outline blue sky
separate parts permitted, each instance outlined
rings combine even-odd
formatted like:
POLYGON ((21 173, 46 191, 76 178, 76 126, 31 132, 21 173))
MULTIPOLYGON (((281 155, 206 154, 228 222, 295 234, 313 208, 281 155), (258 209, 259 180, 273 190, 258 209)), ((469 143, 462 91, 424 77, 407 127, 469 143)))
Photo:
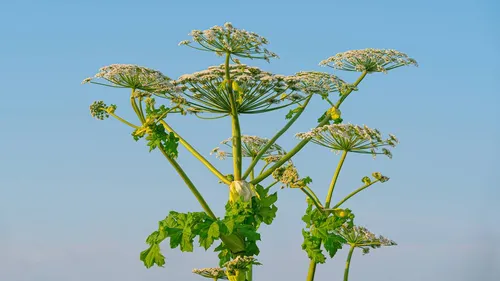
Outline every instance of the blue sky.
MULTIPOLYGON (((270 62, 246 62, 276 73, 291 74, 301 70, 331 70, 318 67, 318 62, 341 51, 371 47, 397 49, 417 59, 420 65, 368 76, 353 95, 342 106, 344 120, 377 128, 397 135, 402 143, 393 151, 394 159, 348 156, 335 196, 339 199, 356 187, 363 176, 377 170, 391 177, 389 182, 366 191, 347 204, 356 214, 357 222, 399 242, 397 247, 376 250, 363 257, 358 251, 352 260, 351 280, 459 281, 478 280, 500 280, 499 224, 498 144, 500 140, 498 68, 500 64, 499 5, 497 1, 389 1, 255 1, 10 1, 2 4, 0 15, 1 54, 0 153, 0 280, 12 281, 149 280, 202 280, 191 273, 191 268, 210 267, 216 264, 216 254, 198 249, 194 254, 165 249, 166 268, 145 269, 137 257, 145 247, 144 240, 169 210, 198 211, 199 206, 169 165, 158 152, 148 153, 144 143, 132 141, 129 129, 114 120, 98 121, 89 117, 88 106, 95 100, 118 104, 121 115, 132 118, 127 102, 128 92, 91 85, 79 85, 82 79, 94 74, 99 67, 114 63, 132 63, 154 68, 173 78, 222 62, 216 56, 176 45, 193 29, 204 29, 230 21, 237 27, 257 32, 271 41, 269 49, 279 54, 281 59, 270 62)), ((279 190, 279 213, 274 225, 263 227, 260 259, 265 266, 256 269, 255 280, 305 280, 308 259, 300 247, 304 197, 298 190, 279 190)), ((188 117, 176 118, 170 124, 208 156, 208 152, 231 133, 229 120, 206 121, 188 117)), ((313 178, 313 188, 323 197, 339 156, 310 144, 295 158, 300 172, 313 178)), ((182 149, 179 160, 217 214, 222 215, 228 190, 182 149)), ((243 134, 270 137, 285 123, 285 112, 242 117, 243 134)), ((293 135, 310 129, 326 107, 317 99, 279 143, 289 150, 297 141, 293 135)), ((346 251, 341 251, 336 258, 318 267, 317 280, 341 280, 346 251)), ((230 161, 216 163, 225 173, 230 171, 230 161)), ((351 73, 333 72, 347 80, 356 79, 351 73)))

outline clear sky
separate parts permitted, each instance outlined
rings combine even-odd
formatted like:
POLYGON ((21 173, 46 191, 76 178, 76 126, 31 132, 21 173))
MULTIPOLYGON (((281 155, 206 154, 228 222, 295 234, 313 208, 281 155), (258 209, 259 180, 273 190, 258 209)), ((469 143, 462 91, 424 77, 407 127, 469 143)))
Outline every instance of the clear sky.
MULTIPOLYGON (((269 49, 281 56, 270 63, 246 61, 275 73, 292 74, 301 70, 332 70, 319 67, 319 61, 345 50, 368 48, 391 48, 407 53, 421 65, 368 76, 353 95, 343 105, 343 120, 378 128, 383 132, 396 134, 402 143, 393 151, 393 160, 348 155, 335 198, 341 198, 360 183, 362 177, 377 170, 392 178, 387 184, 374 186, 347 203, 355 213, 357 222, 398 242, 398 247, 379 249, 364 257, 357 251, 352 261, 351 280, 460 281, 500 281, 499 171, 500 127, 499 123, 500 7, 497 1, 469 0, 369 1, 29 1, 3 1, 0 13, 0 62, 1 68, 0 137, 0 281, 202 280, 190 272, 192 268, 216 266, 216 254, 198 249, 193 254, 166 249, 167 267, 146 269, 139 260, 139 252, 146 248, 145 239, 170 210, 199 211, 199 206, 182 182, 158 152, 149 153, 144 143, 133 141, 128 128, 114 120, 98 121, 91 118, 87 107, 95 100, 118 104, 118 112, 131 118, 127 91, 81 84, 82 79, 94 75, 101 66, 116 63, 130 63, 154 68, 173 78, 223 62, 215 55, 177 46, 192 29, 204 29, 230 21, 237 27, 256 32, 270 40, 269 49)), ((279 190, 279 215, 272 226, 263 226, 260 259, 264 265, 256 269, 256 280, 305 280, 308 264, 306 255, 301 249, 301 217, 306 206, 303 195, 297 190, 279 190)), ((172 119, 171 125, 208 157, 209 151, 230 134, 229 120, 206 121, 191 117, 172 119)), ((311 144, 295 157, 299 172, 314 179, 312 187, 323 197, 339 156, 311 144)), ((179 160, 217 214, 221 217, 228 190, 181 148, 179 160)), ((242 118, 243 134, 271 137, 285 122, 286 111, 242 118)), ((293 135, 310 129, 325 107, 318 98, 279 143, 289 150, 297 141, 293 135)), ((346 251, 342 250, 334 260, 318 267, 317 280, 341 280, 346 251)), ((231 172, 228 162, 215 162, 226 173, 231 172)), ((342 72, 333 72, 351 82, 356 77, 342 72)))

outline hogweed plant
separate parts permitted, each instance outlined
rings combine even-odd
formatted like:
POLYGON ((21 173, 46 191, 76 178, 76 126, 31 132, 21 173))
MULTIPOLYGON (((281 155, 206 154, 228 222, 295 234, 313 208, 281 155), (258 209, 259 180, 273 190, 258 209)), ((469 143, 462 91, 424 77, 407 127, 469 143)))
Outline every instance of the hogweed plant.
POLYGON ((136 65, 116 64, 103 67, 95 76, 85 79, 82 83, 91 83, 116 88, 126 88, 130 91, 129 102, 138 120, 127 120, 117 114, 117 105, 96 101, 90 106, 91 116, 101 120, 112 117, 131 127, 131 135, 136 140, 145 139, 150 151, 158 150, 172 166, 198 201, 203 211, 183 213, 170 211, 146 240, 148 248, 140 253, 140 259, 146 267, 164 266, 165 258, 160 249, 160 244, 167 240, 171 249, 178 248, 184 252, 193 252, 196 238, 199 246, 207 250, 217 243, 213 250, 218 253, 219 267, 195 269, 193 273, 215 280, 224 279, 236 281, 252 280, 253 265, 260 265, 256 258, 261 251, 257 242, 261 240, 259 229, 263 223, 271 225, 276 215, 278 194, 270 189, 277 184, 303 192, 307 200, 307 208, 302 219, 304 223, 302 248, 310 259, 307 281, 314 280, 317 264, 325 263, 328 257, 333 258, 343 246, 350 246, 344 277, 346 281, 354 248, 361 248, 366 253, 371 248, 396 244, 384 237, 377 237, 364 228, 355 225, 353 211, 344 207, 344 203, 358 193, 377 183, 385 183, 389 178, 378 172, 362 178, 362 185, 337 202, 333 202, 333 193, 346 157, 351 153, 392 156, 390 149, 399 143, 394 135, 383 136, 377 129, 344 123, 340 107, 349 95, 356 91, 366 75, 381 72, 385 73, 398 67, 418 64, 405 54, 394 50, 366 49, 343 52, 324 60, 319 64, 339 70, 360 72, 359 78, 351 84, 332 74, 323 72, 299 72, 294 75, 275 74, 241 63, 239 59, 262 59, 267 61, 278 56, 265 48, 268 41, 257 34, 233 27, 230 23, 203 31, 193 30, 190 34, 193 38, 179 43, 195 49, 214 53, 224 59, 223 64, 209 67, 205 70, 180 76, 176 81, 155 70, 136 65), (231 118, 231 137, 221 142, 223 148, 217 147, 210 153, 221 159, 232 158, 233 172, 223 173, 188 141, 176 132, 170 121, 173 113, 205 119, 231 118), (340 159, 334 172, 324 201, 320 200, 311 185, 312 178, 300 176, 292 158, 309 142, 320 145, 340 155, 340 159), (224 216, 216 216, 186 172, 177 162, 179 144, 206 166, 219 182, 227 186, 229 194, 224 216), (239 120, 241 114, 262 114, 287 108, 284 127, 270 138, 243 135, 239 120), (313 98, 324 100, 326 106, 313 130, 295 135, 300 141, 287 152, 275 142, 293 125, 306 109, 313 98), (250 158, 248 167, 243 167, 242 157, 250 158))

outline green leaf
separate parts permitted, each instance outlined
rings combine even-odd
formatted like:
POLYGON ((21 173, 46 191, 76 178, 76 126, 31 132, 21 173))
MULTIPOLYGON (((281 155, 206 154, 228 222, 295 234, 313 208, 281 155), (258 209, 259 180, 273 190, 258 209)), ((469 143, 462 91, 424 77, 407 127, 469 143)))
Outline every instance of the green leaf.
POLYGON ((346 242, 341 236, 335 235, 330 235, 324 240, 324 244, 323 244, 325 249, 328 253, 331 259, 332 258, 333 258, 336 253, 339 249, 342 249, 342 245, 346 242))
POLYGON ((208 231, 208 233, 209 237, 218 238, 220 235, 219 227, 219 223, 216 221, 212 223, 208 231))
POLYGON ((140 253, 140 260, 143 261, 144 265, 148 268, 152 267, 155 264, 160 267, 162 267, 165 263, 165 259, 163 255, 161 254, 159 245, 158 244, 154 244, 149 247, 149 248, 145 250, 140 253))
POLYGON ((233 233, 235 224, 235 221, 231 219, 227 220, 224 220, 224 224, 225 224, 228 230, 228 235, 232 233, 233 233))
POLYGON ((325 263, 326 258, 325 257, 322 252, 320 248, 320 239, 313 236, 308 231, 304 230, 302 230, 303 238, 304 236, 304 241, 302 245, 302 249, 305 250, 309 258, 313 261, 317 263, 325 263))
POLYGON ((182 236, 180 247, 181 251, 186 252, 192 252, 193 250, 193 238, 192 234, 191 227, 187 226, 183 229, 182 236))

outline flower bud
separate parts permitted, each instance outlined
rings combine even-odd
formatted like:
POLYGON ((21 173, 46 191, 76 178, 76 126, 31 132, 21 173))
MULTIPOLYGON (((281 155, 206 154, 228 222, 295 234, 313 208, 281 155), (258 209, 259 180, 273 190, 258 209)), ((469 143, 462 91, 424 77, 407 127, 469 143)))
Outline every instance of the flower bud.
POLYGON ((380 180, 382 178, 382 174, 379 172, 376 172, 372 173, 372 175, 375 179, 380 180))
POLYGON ((367 185, 371 183, 371 179, 367 176, 366 176, 362 178, 362 182, 366 184, 367 185))
POLYGON ((328 110, 328 114, 331 116, 332 120, 335 120, 340 118, 341 117, 341 113, 340 110, 335 107, 333 107, 328 110))
POLYGON ((240 197, 242 201, 246 202, 250 201, 253 196, 256 196, 255 190, 251 184, 245 181, 241 180, 242 181, 233 181, 229 186, 229 201, 234 203, 240 197))

